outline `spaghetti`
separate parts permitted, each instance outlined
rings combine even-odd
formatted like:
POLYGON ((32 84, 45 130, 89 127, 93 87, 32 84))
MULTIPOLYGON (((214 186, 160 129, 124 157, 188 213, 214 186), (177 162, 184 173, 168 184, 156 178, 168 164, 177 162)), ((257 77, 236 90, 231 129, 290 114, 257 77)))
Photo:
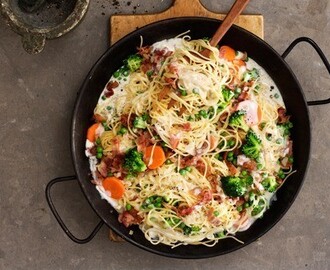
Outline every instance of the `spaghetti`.
POLYGON ((292 142, 289 135, 292 125, 279 92, 265 71, 244 53, 225 46, 219 49, 211 46, 207 40, 191 40, 188 36, 157 42, 151 46, 140 47, 137 53, 124 61, 124 65, 114 73, 101 95, 94 113, 99 126, 95 132, 95 141, 86 138, 86 154, 90 160, 93 181, 101 194, 119 213, 119 219, 125 226, 138 225, 152 244, 162 243, 174 247, 188 244, 213 246, 221 239, 234 236, 236 232, 248 229, 254 221, 262 216, 269 206, 271 199, 288 174, 292 174, 292 142), (117 178, 114 186, 103 185, 107 178, 117 178), (205 57, 200 53, 204 50, 210 50, 210 57, 205 57), (120 199, 111 198, 111 193, 115 193, 120 199))

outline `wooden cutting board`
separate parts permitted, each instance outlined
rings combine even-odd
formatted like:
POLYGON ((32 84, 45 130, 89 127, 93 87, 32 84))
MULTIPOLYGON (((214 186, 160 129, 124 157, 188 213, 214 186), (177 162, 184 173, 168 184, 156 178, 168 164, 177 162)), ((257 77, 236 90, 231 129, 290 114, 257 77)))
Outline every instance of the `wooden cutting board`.
MULTIPOLYGON (((127 34, 141 27, 156 21, 171 18, 186 16, 193 16, 206 17, 218 19, 224 19, 225 14, 214 13, 206 9, 200 2, 200 0, 174 0, 172 6, 164 12, 152 14, 132 15, 114 15, 110 17, 110 44, 114 43, 127 34)), ((264 37, 264 30, 263 15, 240 15, 234 24, 244 28, 262 38, 264 37)))

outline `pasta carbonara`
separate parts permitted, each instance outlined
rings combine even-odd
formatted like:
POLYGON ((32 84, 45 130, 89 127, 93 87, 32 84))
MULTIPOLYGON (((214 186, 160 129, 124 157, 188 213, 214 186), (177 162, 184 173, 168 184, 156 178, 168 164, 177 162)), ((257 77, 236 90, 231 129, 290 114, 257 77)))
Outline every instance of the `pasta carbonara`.
POLYGON ((123 64, 112 76, 103 91, 94 112, 95 123, 88 129, 86 144, 86 154, 89 158, 93 181, 100 193, 119 213, 119 221, 126 227, 136 225, 142 230, 148 240, 155 245, 161 243, 174 247, 188 244, 214 246, 221 238, 234 237, 236 232, 248 229, 254 221, 262 216, 269 206, 272 198, 287 177, 292 173, 292 142, 290 138, 291 123, 278 89, 265 71, 244 52, 236 51, 228 46, 212 47, 207 39, 192 40, 187 36, 162 41, 149 46, 140 46, 135 54, 128 57, 123 64))

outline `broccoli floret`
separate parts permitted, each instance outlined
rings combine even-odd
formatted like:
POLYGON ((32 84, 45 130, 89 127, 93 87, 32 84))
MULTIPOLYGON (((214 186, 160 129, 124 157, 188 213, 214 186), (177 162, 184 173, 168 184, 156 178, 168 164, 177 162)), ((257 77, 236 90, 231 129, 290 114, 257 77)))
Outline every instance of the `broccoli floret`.
POLYGON ((293 126, 292 122, 288 121, 287 122, 280 124, 276 125, 281 129, 282 129, 282 133, 284 137, 285 135, 285 137, 290 135, 290 130, 293 126))
POLYGON ((243 146, 242 148, 242 152, 248 157, 255 159, 256 159, 259 157, 261 148, 261 141, 257 134, 255 133, 251 130, 249 130, 245 138, 246 142, 243 146))
POLYGON ((276 181, 275 177, 266 177, 268 178, 264 179, 261 183, 266 190, 272 193, 276 191, 279 185, 276 181))
POLYGON ((223 88, 222 90, 222 94, 225 102, 229 102, 235 95, 235 93, 234 92, 227 88, 223 88))
POLYGON ((143 161, 143 154, 139 152, 138 152, 136 148, 132 148, 126 152, 124 159, 123 167, 130 173, 128 174, 134 175, 137 173, 145 171, 147 168, 146 164, 143 161))
POLYGON ((221 178, 222 188, 224 192, 227 196, 235 197, 239 197, 244 195, 247 191, 248 187, 252 184, 253 180, 252 177, 247 175, 247 176, 242 177, 234 176, 229 176, 221 178))
POLYGON ((142 57, 137 54, 135 54, 130 56, 129 56, 127 60, 127 63, 126 64, 130 71, 133 72, 140 68, 142 61, 142 57))
POLYGON ((229 119, 229 125, 232 127, 240 128, 244 130, 246 133, 249 129, 249 128, 244 118, 246 112, 242 110, 238 110, 231 115, 229 119))
POLYGON ((133 126, 136 128, 144 129, 146 128, 148 124, 147 123, 148 118, 149 120, 149 116, 146 114, 142 114, 144 115, 138 116, 134 119, 133 126))
POLYGON ((246 71, 243 75, 243 81, 246 82, 253 80, 255 80, 260 77, 259 72, 259 70, 255 68, 251 69, 253 70, 246 71))

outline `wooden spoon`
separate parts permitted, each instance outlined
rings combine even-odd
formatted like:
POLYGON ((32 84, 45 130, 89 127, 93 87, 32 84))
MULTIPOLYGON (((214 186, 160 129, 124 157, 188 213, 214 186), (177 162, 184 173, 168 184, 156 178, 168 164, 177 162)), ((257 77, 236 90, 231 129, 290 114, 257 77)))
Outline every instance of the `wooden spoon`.
MULTIPOLYGON (((250 0, 236 0, 220 26, 219 27, 213 36, 210 41, 210 46, 215 46, 219 43, 222 38, 233 24, 236 19, 246 7, 250 0)), ((207 57, 209 56, 209 50, 205 50, 201 52, 201 54, 207 57)))

